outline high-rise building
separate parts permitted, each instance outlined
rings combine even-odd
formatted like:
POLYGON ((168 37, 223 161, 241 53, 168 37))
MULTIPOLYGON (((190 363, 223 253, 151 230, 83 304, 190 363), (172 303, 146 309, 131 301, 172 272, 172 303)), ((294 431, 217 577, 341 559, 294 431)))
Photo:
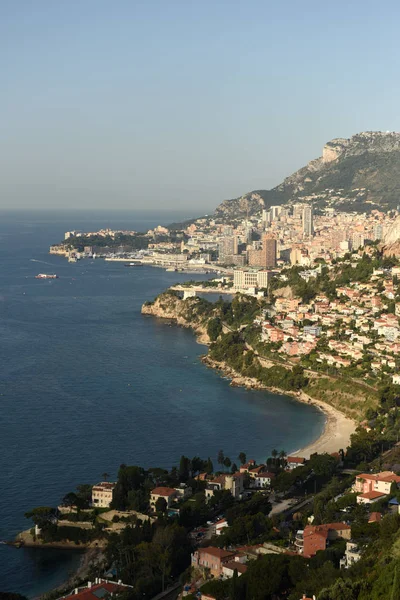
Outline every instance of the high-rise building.
POLYGON ((234 255, 238 254, 238 237, 233 235, 227 235, 222 237, 219 243, 219 258, 220 262, 229 259, 234 255))
POLYGON ((260 267, 266 268, 269 267, 276 267, 277 244, 277 240, 269 234, 264 234, 262 241, 262 248, 258 249, 259 243, 253 242, 253 247, 248 250, 248 262, 249 266, 260 267))
POLYGON ((278 219, 279 216, 282 209, 282 207, 278 205, 274 206, 271 206, 270 208, 272 220, 274 220, 278 219))
POLYGON ((311 237, 312 236, 314 232, 313 227, 313 210, 311 205, 306 205, 303 209, 302 221, 303 231, 303 235, 307 237, 311 237))
POLYGON ((302 218, 304 206, 305 205, 301 203, 297 203, 293 205, 293 218, 297 218, 298 219, 302 218))
POLYGON ((364 247, 365 243, 364 233, 354 232, 352 236, 352 249, 356 250, 361 247, 364 247))
POLYGON ((277 244, 276 239, 271 236, 266 234, 263 238, 263 247, 262 251, 264 255, 264 265, 262 266, 269 267, 276 267, 277 244))
POLYGON ((381 240, 383 239, 383 227, 381 223, 378 223, 374 225, 373 232, 373 237, 374 241, 381 240))

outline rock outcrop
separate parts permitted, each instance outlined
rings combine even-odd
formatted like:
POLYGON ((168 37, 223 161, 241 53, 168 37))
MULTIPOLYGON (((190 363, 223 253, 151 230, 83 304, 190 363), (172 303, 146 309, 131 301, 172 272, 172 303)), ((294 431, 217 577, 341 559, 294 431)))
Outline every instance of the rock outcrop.
POLYGON ((400 257, 400 217, 397 217, 388 230, 384 237, 383 242, 383 251, 385 256, 393 256, 400 257))
POLYGON ((183 300, 177 295, 166 292, 157 297, 153 303, 145 303, 142 307, 141 312, 145 315, 149 315, 171 321, 183 327, 193 329, 197 337, 197 341, 202 344, 209 344, 210 342, 205 323, 196 315, 196 307, 198 303, 198 298, 194 297, 183 300))

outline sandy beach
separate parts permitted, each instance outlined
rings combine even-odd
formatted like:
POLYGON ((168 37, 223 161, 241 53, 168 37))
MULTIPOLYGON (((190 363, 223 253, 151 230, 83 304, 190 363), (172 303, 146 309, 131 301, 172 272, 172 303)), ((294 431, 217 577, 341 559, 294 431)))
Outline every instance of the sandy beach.
POLYGON ((303 392, 297 393, 283 390, 273 387, 269 387, 264 385, 257 380, 243 376, 237 373, 225 363, 219 363, 213 360, 207 354, 200 360, 209 367, 216 369, 231 379, 231 386, 243 386, 250 389, 267 390, 276 393, 292 397, 299 401, 317 406, 324 413, 326 421, 324 429, 320 436, 313 442, 295 452, 291 452, 291 455, 297 455, 309 458, 312 453, 331 453, 336 452, 341 449, 345 451, 350 442, 350 437, 357 427, 357 423, 353 420, 347 417, 338 410, 325 402, 312 398, 303 392))
POLYGON ((340 411, 325 403, 311 398, 303 392, 295 397, 300 401, 317 406, 326 415, 326 421, 324 429, 322 433, 316 440, 305 447, 291 454, 309 458, 312 453, 331 453, 336 452, 340 449, 345 450, 350 443, 350 436, 355 430, 357 425, 356 422, 342 414, 340 411))

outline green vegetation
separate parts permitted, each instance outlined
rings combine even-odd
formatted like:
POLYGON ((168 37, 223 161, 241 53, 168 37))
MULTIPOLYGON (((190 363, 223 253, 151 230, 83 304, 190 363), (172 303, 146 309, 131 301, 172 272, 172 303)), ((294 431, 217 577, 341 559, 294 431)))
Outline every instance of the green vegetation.
POLYGON ((76 237, 70 237, 66 243, 69 246, 79 252, 83 252, 84 247, 94 246, 98 248, 111 248, 117 250, 121 248, 123 252, 128 252, 147 248, 149 243, 149 238, 144 234, 126 235, 121 233, 115 235, 115 237, 108 235, 104 236, 98 235, 84 235, 76 237))

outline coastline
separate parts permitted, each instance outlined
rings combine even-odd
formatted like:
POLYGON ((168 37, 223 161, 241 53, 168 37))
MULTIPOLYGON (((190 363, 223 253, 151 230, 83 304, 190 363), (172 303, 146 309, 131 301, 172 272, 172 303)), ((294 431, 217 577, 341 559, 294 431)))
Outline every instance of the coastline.
POLYGON ((332 406, 319 400, 313 399, 302 391, 296 396, 296 400, 314 405, 323 412, 326 418, 324 428, 320 436, 304 447, 291 453, 294 455, 300 455, 308 459, 312 453, 334 453, 341 449, 345 451, 350 442, 350 438, 357 426, 356 422, 348 417, 332 406))
MULTIPOLYGON (((201 361, 208 367, 219 371, 231 380, 230 385, 270 391, 279 394, 289 396, 300 402, 311 404, 320 410, 325 415, 325 425, 320 435, 314 440, 305 446, 290 453, 294 455, 300 455, 308 459, 312 453, 331 453, 338 452, 341 448, 345 451, 350 442, 350 437, 357 427, 357 422, 324 401, 313 398, 303 391, 295 392, 267 386, 256 379, 243 376, 235 371, 224 362, 218 362, 211 359, 208 354, 201 356, 201 361)), ((190 323, 180 310, 176 310, 178 306, 164 305, 158 297, 154 303, 143 305, 141 311, 143 315, 160 318, 192 330, 199 344, 209 346, 210 342, 204 323, 190 323)))
POLYGON ((225 363, 219 363, 209 358, 207 354, 200 358, 206 366, 214 369, 231 379, 230 385, 244 387, 251 389, 265 390, 279 394, 289 396, 300 402, 312 405, 319 409, 324 415, 326 420, 321 434, 314 440, 305 446, 297 450, 290 453, 290 455, 298 456, 300 455, 305 458, 309 458, 312 453, 334 453, 341 449, 345 450, 350 443, 350 437, 357 427, 357 423, 353 420, 347 417, 337 409, 322 401, 313 398, 306 394, 302 391, 298 392, 288 391, 274 387, 269 387, 252 378, 245 377, 236 372, 225 363))

